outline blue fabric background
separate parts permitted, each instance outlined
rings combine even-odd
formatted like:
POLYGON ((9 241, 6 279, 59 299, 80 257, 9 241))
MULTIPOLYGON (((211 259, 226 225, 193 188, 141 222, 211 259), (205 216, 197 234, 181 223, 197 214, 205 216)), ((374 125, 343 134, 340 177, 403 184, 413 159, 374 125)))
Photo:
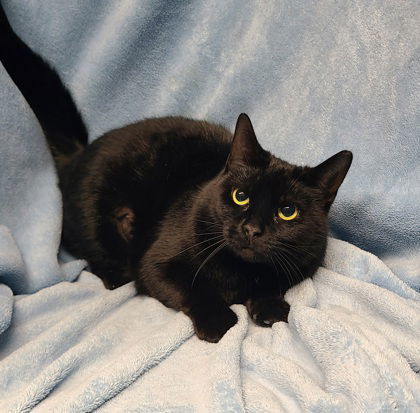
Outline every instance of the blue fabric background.
POLYGON ((240 1, 149 1, 131 0, 95 2, 63 1, 58 8, 56 0, 32 1, 9 1, 3 2, 16 29, 22 38, 56 67, 70 88, 89 126, 91 140, 110 129, 150 116, 177 115, 209 119, 233 128, 237 115, 244 110, 251 116, 258 136, 265 147, 288 161, 314 165, 343 148, 354 151, 354 163, 332 212, 332 226, 338 235, 381 256, 402 252, 419 245, 420 174, 419 85, 419 35, 418 3, 414 1, 240 1))

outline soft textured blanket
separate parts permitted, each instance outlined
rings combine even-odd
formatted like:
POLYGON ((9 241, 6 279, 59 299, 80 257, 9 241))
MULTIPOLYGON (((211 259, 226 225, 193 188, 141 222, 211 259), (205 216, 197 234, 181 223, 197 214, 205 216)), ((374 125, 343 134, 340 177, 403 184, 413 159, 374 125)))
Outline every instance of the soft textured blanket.
POLYGON ((419 295, 400 280, 377 258, 342 241, 330 240, 325 267, 319 270, 313 281, 307 280, 288 292, 287 299, 292 305, 288 323, 277 323, 270 329, 256 327, 249 319, 243 306, 233 306, 239 317, 239 323, 216 345, 200 341, 193 333, 191 323, 187 316, 168 309, 152 298, 135 296, 134 286, 130 284, 113 291, 104 290, 98 278, 84 272, 77 283, 64 282, 44 289, 35 294, 16 297, 12 326, 0 336, 0 411, 52 411, 75 412, 91 411, 98 407, 107 412, 243 412, 289 412, 293 411, 334 412, 417 411, 420 404, 420 356, 419 295))
POLYGON ((61 206, 53 164, 38 123, 18 91, 0 64, 0 411, 90 411, 100 406, 105 411, 183 412, 234 411, 416 411, 419 405, 420 327, 419 311, 420 267, 419 213, 420 207, 419 55, 420 31, 418 4, 414 1, 170 1, 123 0, 114 2, 44 1, 1 0, 11 22, 21 37, 55 66, 72 91, 94 139, 107 130, 145 117, 173 114, 210 119, 232 128, 238 112, 249 112, 262 145, 288 161, 314 164, 343 148, 354 151, 355 160, 331 213, 333 233, 381 256, 394 272, 373 256, 341 241, 331 240, 325 264, 314 277, 287 293, 292 308, 288 324, 278 323, 268 330, 250 324, 243 306, 234 307, 241 321, 216 345, 201 342, 193 335, 189 318, 169 310, 151 298, 137 297, 131 284, 111 292, 104 289, 96 277, 85 272, 75 282, 85 263, 71 260, 65 264, 57 263, 61 221, 61 206))

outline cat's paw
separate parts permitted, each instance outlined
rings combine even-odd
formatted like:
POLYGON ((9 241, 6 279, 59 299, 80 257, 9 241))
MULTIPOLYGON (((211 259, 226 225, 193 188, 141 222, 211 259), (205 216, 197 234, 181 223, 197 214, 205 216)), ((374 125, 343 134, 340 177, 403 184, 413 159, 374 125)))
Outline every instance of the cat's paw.
POLYGON ((265 327, 270 327, 274 323, 280 321, 288 322, 287 321, 290 308, 289 304, 285 302, 283 298, 279 297, 271 297, 267 298, 251 299, 247 301, 246 306, 249 314, 253 320, 256 324, 265 327))
POLYGON ((209 342, 216 343, 221 339, 228 330, 236 324, 238 320, 237 316, 227 305, 225 308, 211 309, 207 310, 203 309, 191 317, 193 322, 196 335, 201 339, 209 342))

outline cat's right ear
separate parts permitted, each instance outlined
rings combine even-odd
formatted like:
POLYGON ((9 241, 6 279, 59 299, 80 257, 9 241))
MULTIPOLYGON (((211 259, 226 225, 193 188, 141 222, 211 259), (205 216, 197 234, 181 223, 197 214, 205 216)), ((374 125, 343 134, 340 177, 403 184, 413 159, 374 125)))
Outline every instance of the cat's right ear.
POLYGON ((352 157, 352 152, 345 150, 336 154, 310 170, 308 177, 311 183, 321 189, 324 193, 326 204, 326 209, 329 209, 336 196, 337 192, 343 181, 351 165, 353 156, 352 157))
POLYGON ((256 137, 250 118, 245 113, 241 113, 238 118, 232 142, 231 151, 227 160, 225 168, 226 171, 237 166, 261 166, 265 165, 269 154, 261 147, 256 137))

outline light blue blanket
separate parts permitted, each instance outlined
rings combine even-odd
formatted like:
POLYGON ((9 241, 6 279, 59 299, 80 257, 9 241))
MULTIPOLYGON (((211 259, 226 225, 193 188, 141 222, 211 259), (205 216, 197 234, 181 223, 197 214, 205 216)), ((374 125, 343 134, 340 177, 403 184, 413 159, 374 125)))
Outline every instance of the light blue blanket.
POLYGON ((420 201, 419 58, 420 30, 418 2, 370 1, 156 1, 80 2, 76 0, 32 2, 1 0, 11 22, 21 37, 55 66, 72 91, 94 139, 106 130, 149 116, 175 114, 217 121, 232 129, 238 112, 248 112, 263 145, 288 161, 313 165, 343 148, 353 150, 355 160, 331 213, 334 234, 380 256, 392 270, 377 258, 345 242, 330 239, 325 266, 313 277, 289 291, 287 298, 292 306, 288 324, 278 323, 265 330, 250 323, 243 306, 235 306, 240 322, 216 345, 197 340, 187 317, 164 307, 154 299, 136 296, 132 283, 114 291, 106 291, 95 276, 83 271, 84 262, 71 260, 65 264, 57 262, 61 220, 61 203, 52 161, 36 119, 0 64, 0 411, 90 411, 99 407, 104 411, 172 412, 283 411, 416 411, 420 405, 420 244, 419 233, 420 201))

